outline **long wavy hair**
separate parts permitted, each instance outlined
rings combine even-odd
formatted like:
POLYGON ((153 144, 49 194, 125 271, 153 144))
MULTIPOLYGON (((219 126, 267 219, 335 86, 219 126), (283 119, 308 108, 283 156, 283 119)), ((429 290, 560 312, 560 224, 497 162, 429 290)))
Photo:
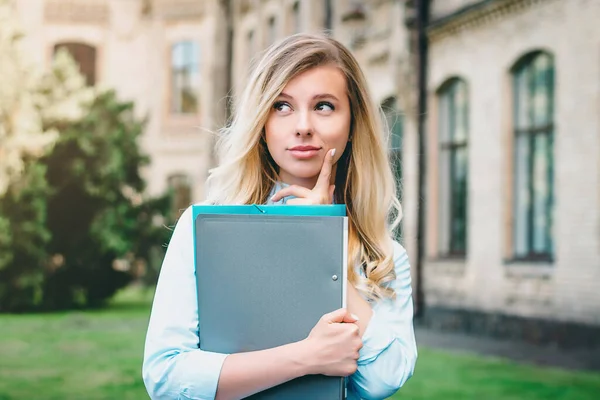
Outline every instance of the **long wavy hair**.
POLYGON ((380 108, 374 105, 368 91, 366 80, 357 61, 346 47, 336 40, 325 35, 303 33, 290 36, 268 48, 253 69, 248 82, 236 105, 232 120, 221 132, 217 145, 219 166, 210 171, 207 183, 207 202, 214 204, 264 204, 278 178, 278 168, 268 152, 264 135, 264 128, 274 102, 289 81, 304 71, 323 65, 335 65, 344 73, 347 83, 347 92, 352 113, 350 140, 337 164, 335 202, 346 205, 349 222, 349 256, 348 279, 366 298, 375 300, 396 295, 386 284, 395 279, 392 235, 402 216, 400 203, 396 196, 397 188, 388 153, 388 137, 380 108), (357 273, 356 266, 363 269, 364 277, 357 273))

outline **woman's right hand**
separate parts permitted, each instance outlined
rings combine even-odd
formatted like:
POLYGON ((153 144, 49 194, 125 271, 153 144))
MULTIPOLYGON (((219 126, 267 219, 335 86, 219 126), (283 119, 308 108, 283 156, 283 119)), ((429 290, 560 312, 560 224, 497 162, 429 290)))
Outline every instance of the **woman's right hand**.
POLYGON ((288 186, 278 191, 275 195, 271 197, 271 201, 278 201, 284 197, 293 196, 296 198, 289 199, 286 204, 293 205, 302 205, 333 204, 335 186, 331 183, 331 179, 336 149, 334 148, 328 150, 324 158, 321 170, 317 180, 316 184, 312 190, 298 185, 294 185, 288 186))
POLYGON ((359 319, 344 309, 339 309, 333 312, 323 315, 311 331, 305 341, 306 356, 309 360, 309 374, 321 374, 331 376, 350 376, 356 371, 359 351, 362 347, 362 341, 359 332, 359 327, 355 322, 359 319))

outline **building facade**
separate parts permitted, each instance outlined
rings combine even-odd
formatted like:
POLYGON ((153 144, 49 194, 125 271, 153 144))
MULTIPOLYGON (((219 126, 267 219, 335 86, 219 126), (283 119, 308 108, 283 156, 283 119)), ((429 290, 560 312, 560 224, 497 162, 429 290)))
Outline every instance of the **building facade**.
POLYGON ((499 0, 495 1, 435 0, 430 3, 428 33, 426 152, 425 252, 422 269, 426 311, 432 324, 473 326, 477 324, 494 333, 526 336, 532 339, 568 341, 568 329, 526 329, 520 324, 506 321, 539 320, 538 328, 550 321, 560 322, 563 326, 600 325, 600 185, 600 45, 600 2, 585 0, 499 0))
POLYGON ((239 94, 254 60, 270 44, 292 33, 329 31, 354 52, 367 77, 373 99, 380 106, 389 125, 390 151, 399 178, 404 215, 401 238, 411 258, 417 299, 430 325, 485 330, 527 337, 523 324, 504 323, 523 319, 600 327, 600 198, 600 24, 600 2, 592 0, 428 0, 425 18, 416 11, 423 1, 400 0, 18 0, 18 11, 26 33, 25 45, 37 62, 48 65, 56 48, 65 47, 74 55, 90 83, 116 88, 122 98, 134 101, 139 115, 149 117, 142 144, 153 160, 145 174, 151 194, 158 194, 170 187, 180 192, 178 209, 204 198, 204 181, 214 160, 213 148, 216 130, 227 120, 229 96, 239 94), (425 22, 426 58, 418 44, 418 21, 425 22), (425 71, 425 88, 419 91, 420 71, 425 71), (419 100, 427 104, 426 112, 419 112, 419 100))
POLYGON ((143 171, 150 195, 162 194, 166 189, 173 189, 177 195, 174 212, 204 198, 205 182, 209 169, 216 161, 212 150, 219 130, 227 120, 230 96, 238 94, 252 63, 268 45, 292 33, 330 31, 353 50, 365 68, 375 100, 384 108, 393 133, 392 143, 396 160, 399 165, 402 131, 405 123, 400 112, 402 100, 397 93, 407 93, 406 75, 410 72, 406 52, 408 45, 407 33, 402 24, 404 5, 402 1, 308 0, 21 0, 13 2, 24 34, 23 46, 26 53, 37 64, 49 67, 55 52, 62 48, 67 49, 78 63, 89 84, 115 89, 122 100, 134 102, 137 115, 148 120, 141 146, 151 158, 151 165, 143 171))
POLYGON ((600 324, 600 292, 594 288, 600 281, 600 122, 597 111, 600 107, 599 64, 600 30, 593 17, 600 14, 600 4, 589 0, 435 0, 428 2, 425 34, 427 38, 425 92, 418 93, 419 51, 415 1, 292 1, 244 1, 233 11, 234 31, 233 69, 236 89, 243 83, 253 58, 272 42, 293 32, 329 30, 355 53, 367 77, 374 101, 381 106, 390 124, 391 155, 397 164, 404 215, 401 240, 411 256, 415 287, 426 325, 483 332, 495 335, 565 343, 596 335, 600 324), (424 154, 424 191, 419 191, 419 154, 424 154), (424 96, 427 108, 423 119, 419 114, 419 95, 424 96), (419 131, 425 136, 423 151, 419 147, 419 131), (423 212, 422 229, 419 233, 419 207, 423 212))
POLYGON ((212 158, 211 145, 214 131, 225 117, 220 110, 225 93, 220 85, 225 59, 221 51, 219 17, 216 1, 177 0, 20 0, 15 3, 25 37, 23 44, 34 62, 48 66, 56 49, 63 48, 69 50, 79 64, 89 84, 115 89, 121 99, 134 102, 138 117, 149 119, 141 144, 152 160, 151 164, 144 172, 150 195, 161 194, 170 187, 179 193, 179 207, 204 196, 204 184, 212 158))

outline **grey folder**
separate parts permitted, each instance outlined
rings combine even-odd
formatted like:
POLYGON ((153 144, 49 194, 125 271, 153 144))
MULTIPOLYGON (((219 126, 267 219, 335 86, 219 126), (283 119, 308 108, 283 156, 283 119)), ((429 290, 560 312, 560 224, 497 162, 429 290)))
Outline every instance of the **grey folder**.
MULTIPOLYGON (((305 339, 322 315, 345 306, 346 290, 347 218, 338 216, 308 216, 221 214, 197 214, 194 224, 195 250, 198 299, 200 349, 222 353, 235 353, 266 349, 305 339)), ((345 398, 344 378, 319 375, 307 375, 282 384, 253 395, 251 399, 294 399, 336 400, 345 398)))

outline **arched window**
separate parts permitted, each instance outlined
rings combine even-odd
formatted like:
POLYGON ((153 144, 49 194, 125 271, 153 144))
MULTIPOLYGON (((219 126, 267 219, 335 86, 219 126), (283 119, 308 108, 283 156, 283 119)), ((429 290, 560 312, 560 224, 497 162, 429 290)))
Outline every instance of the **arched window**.
POLYGON ((467 85, 463 80, 455 78, 446 82, 440 89, 438 93, 439 149, 439 179, 440 197, 439 201, 440 223, 440 256, 465 256, 467 249, 467 233, 468 223, 467 219, 468 167, 468 119, 469 115, 467 85))
POLYGON ((554 64, 552 55, 544 52, 535 52, 527 55, 520 59, 513 68, 514 140, 514 175, 513 250, 515 259, 540 260, 551 261, 554 253, 553 232, 554 185, 554 159, 553 155, 554 129, 554 64))
POLYGON ((96 82, 96 51, 95 47, 86 44, 74 42, 63 42, 55 45, 53 52, 56 53, 59 49, 63 49, 67 50, 75 61, 79 66, 81 74, 86 78, 86 83, 92 87, 96 82))
POLYGON ((200 49, 198 43, 191 41, 181 41, 173 45, 171 51, 171 112, 175 114, 197 114, 199 110, 200 76, 200 49))

